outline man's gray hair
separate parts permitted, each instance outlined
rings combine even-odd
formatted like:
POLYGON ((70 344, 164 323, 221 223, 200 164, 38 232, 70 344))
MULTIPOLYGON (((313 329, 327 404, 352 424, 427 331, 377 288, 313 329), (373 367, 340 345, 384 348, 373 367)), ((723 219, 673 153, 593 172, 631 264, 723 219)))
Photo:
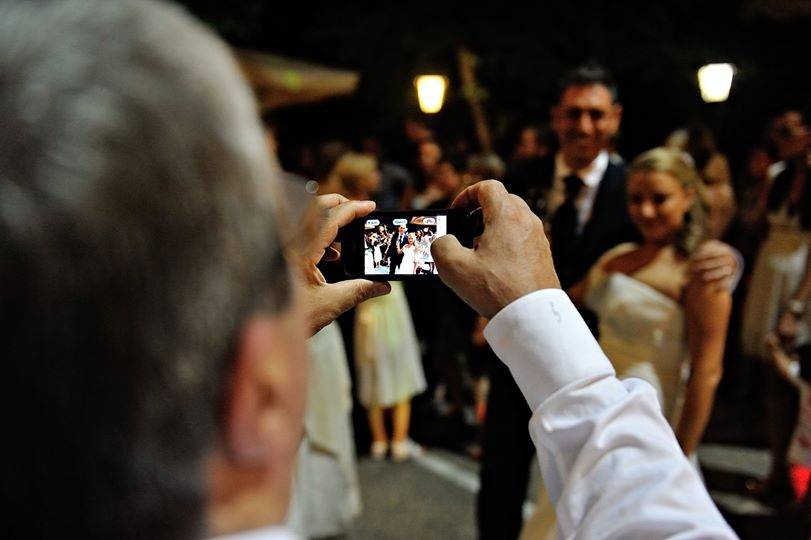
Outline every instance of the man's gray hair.
POLYGON ((287 305, 290 285, 275 221, 280 201, 275 177, 279 168, 268 153, 249 89, 242 80, 226 46, 179 9, 150 1, 67 0, 48 2, 2 2, 0 14, 0 322, 5 342, 3 424, 6 429, 3 504, 12 520, 10 530, 29 536, 57 536, 69 531, 81 537, 160 538, 202 535, 205 495, 204 459, 219 435, 226 376, 240 325, 255 310, 275 312, 287 305))

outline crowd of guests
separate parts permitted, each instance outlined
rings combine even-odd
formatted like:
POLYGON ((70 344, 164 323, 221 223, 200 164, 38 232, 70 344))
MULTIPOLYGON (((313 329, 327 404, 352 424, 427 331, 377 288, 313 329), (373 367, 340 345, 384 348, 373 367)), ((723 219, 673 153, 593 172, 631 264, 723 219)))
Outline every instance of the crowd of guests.
MULTIPOLYGON (((470 153, 468 143, 444 144, 418 117, 406 120, 405 143, 399 152, 383 153, 378 142, 366 138, 355 152, 348 144, 331 142, 316 153, 335 163, 321 182, 322 190, 360 199, 375 198, 379 209, 445 209, 465 187, 485 178, 499 178, 545 222, 561 284, 580 309, 621 377, 638 377, 650 382, 683 450, 698 468, 696 451, 709 422, 725 367, 737 390, 763 402, 773 462, 769 479, 748 483, 751 494, 778 505, 800 497, 808 487, 790 484, 792 464, 810 465, 796 449, 809 449, 808 435, 795 434, 797 422, 808 422, 808 402, 801 421, 798 391, 807 368, 786 371, 785 364, 806 341, 805 309, 811 192, 805 188, 811 140, 801 112, 788 108, 773 115, 738 178, 706 125, 695 122, 673 131, 659 146, 626 163, 616 146, 622 115, 618 89, 606 69, 591 64, 572 70, 562 81, 546 127, 529 126, 521 130, 509 155, 470 153), (365 173, 347 173, 351 161, 364 162, 365 173), (757 384, 761 372, 766 381, 765 389, 757 384)), ((405 289, 411 314, 407 336, 414 327, 419 358, 404 362, 420 384, 406 384, 411 399, 427 384, 415 422, 431 417, 468 426, 451 440, 420 432, 420 442, 450 446, 482 460, 481 487, 476 508, 482 538, 518 537, 522 529, 522 511, 534 449, 525 430, 531 413, 506 367, 493 357, 480 332, 487 323, 430 284, 407 284, 405 289), (426 324, 426 306, 436 306, 426 324)), ((402 274, 420 272, 419 252, 430 258, 430 235, 382 225, 366 233, 367 266, 380 273, 402 274)), ((354 317, 356 348, 359 334, 363 360, 355 353, 359 385, 367 385, 369 364, 387 365, 399 352, 385 352, 369 338, 362 309, 354 317)), ((542 492, 536 512, 522 532, 529 539, 554 532, 554 512, 542 492)), ((380 459, 389 448, 380 428, 378 403, 368 409, 372 432, 371 455, 380 459)), ((408 436, 400 429, 397 441, 408 436)))

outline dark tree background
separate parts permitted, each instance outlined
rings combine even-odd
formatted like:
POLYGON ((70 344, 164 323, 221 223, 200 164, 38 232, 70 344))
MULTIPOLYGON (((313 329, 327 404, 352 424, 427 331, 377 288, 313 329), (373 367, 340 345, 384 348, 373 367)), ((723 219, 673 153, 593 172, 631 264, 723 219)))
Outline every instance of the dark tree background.
POLYGON ((404 116, 417 108, 411 79, 419 72, 438 70, 450 76, 451 88, 446 108, 430 122, 448 139, 466 135, 473 141, 470 114, 458 90, 455 49, 462 44, 479 56, 478 79, 487 94, 485 106, 496 139, 504 145, 522 124, 545 121, 555 92, 555 80, 569 67, 591 59, 607 65, 616 75, 625 112, 620 150, 627 158, 660 143, 669 131, 697 118, 711 124, 722 147, 739 166, 747 148, 759 138, 768 115, 789 104, 809 111, 811 31, 808 2, 785 0, 773 3, 794 6, 790 11, 767 13, 758 2, 684 0, 535 2, 528 6, 507 2, 470 3, 432 2, 269 2, 264 0, 190 1, 182 2, 235 46, 273 52, 359 71, 363 77, 358 92, 351 98, 283 110, 277 113, 283 144, 295 144, 337 137, 352 140, 369 133, 390 142, 400 135, 404 116), (710 61, 731 61, 737 68, 729 102, 709 106, 701 101, 696 80, 696 68, 710 61))

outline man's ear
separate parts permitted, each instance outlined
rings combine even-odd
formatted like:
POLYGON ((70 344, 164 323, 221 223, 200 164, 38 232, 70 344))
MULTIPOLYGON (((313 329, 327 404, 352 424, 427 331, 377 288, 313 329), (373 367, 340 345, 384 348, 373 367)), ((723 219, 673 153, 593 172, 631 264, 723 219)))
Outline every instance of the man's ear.
POLYGON ((288 446, 297 447, 301 433, 293 433, 297 427, 300 432, 301 412, 305 391, 302 381, 306 381, 306 357, 297 354, 302 347, 291 347, 291 342, 299 340, 303 346, 304 338, 290 328, 289 316, 281 315, 277 316, 257 315, 250 318, 242 327, 233 359, 231 382, 226 401, 223 449, 228 459, 240 466, 266 466, 279 452, 286 453, 288 446))
POLYGON ((249 317, 239 330, 232 360, 220 429, 221 436, 210 462, 210 529, 219 534, 282 521, 287 513, 296 454, 302 441, 304 405, 306 401, 307 364, 305 326, 299 301, 294 301, 292 305, 273 315, 255 314, 249 317))
POLYGON ((241 465, 257 464, 269 450, 268 442, 264 438, 259 427, 259 420, 264 399, 255 379, 255 373, 259 365, 269 353, 273 336, 276 333, 272 319, 255 317, 249 320, 241 330, 232 362, 231 381, 226 398, 224 437, 224 449, 227 457, 241 465))

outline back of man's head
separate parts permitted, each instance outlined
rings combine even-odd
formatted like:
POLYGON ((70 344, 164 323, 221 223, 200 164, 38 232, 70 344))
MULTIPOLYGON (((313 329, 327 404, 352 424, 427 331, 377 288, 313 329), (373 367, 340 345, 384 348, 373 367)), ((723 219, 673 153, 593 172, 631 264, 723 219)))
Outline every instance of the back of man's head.
POLYGON ((2 424, 5 432, 2 502, 8 516, 5 528, 36 536, 169 538, 201 535, 206 489, 204 471, 206 453, 217 441, 229 357, 240 322, 253 310, 276 311, 286 304, 289 288, 274 219, 274 174, 251 99, 225 47, 179 10, 151 2, 112 2, 104 0, 5 3, 0 9, 0 320, 4 344, 2 424))

